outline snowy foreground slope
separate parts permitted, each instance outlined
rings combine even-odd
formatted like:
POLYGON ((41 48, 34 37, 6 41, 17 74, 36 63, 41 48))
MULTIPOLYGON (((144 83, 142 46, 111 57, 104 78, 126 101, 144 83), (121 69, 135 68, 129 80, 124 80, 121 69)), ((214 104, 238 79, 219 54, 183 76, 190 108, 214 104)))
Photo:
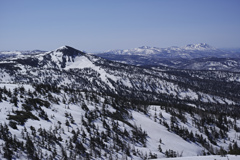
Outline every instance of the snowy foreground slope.
MULTIPOLYGON (((7 157, 7 144, 12 150, 12 156, 18 159, 35 158, 45 159, 50 158, 62 159, 66 156, 71 159, 91 158, 98 159, 101 157, 105 159, 114 159, 126 157, 135 159, 158 158, 162 158, 166 157, 166 151, 171 151, 178 156, 188 157, 191 156, 200 156, 204 154, 211 154, 220 152, 218 147, 221 146, 227 150, 229 145, 234 141, 239 143, 239 134, 232 129, 226 133, 228 138, 218 138, 216 145, 206 149, 196 138, 194 142, 188 137, 184 137, 177 135, 172 125, 177 124, 180 128, 184 128, 190 132, 201 135, 206 139, 206 144, 209 141, 207 135, 192 124, 197 115, 194 116, 184 112, 182 112, 186 118, 183 123, 179 118, 174 119, 172 110, 176 112, 176 109, 156 105, 144 106, 130 103, 107 96, 101 96, 97 94, 67 90, 67 87, 63 90, 55 88, 49 88, 47 89, 43 86, 38 86, 5 84, 1 86, 3 90, 1 106, 1 116, 0 120, 3 126, 0 133, 4 131, 4 124, 9 124, 9 137, 7 138, 0 134, 1 142, 3 147, 1 151, 2 157, 7 157), (10 137, 15 137, 17 148, 15 148, 10 137), (33 149, 26 147, 32 144, 33 149), (13 95, 8 97, 11 91, 13 95), (44 95, 48 95, 51 94, 50 98, 44 95), (17 98, 17 103, 13 100, 17 98), (29 117, 25 119, 27 113, 29 117)), ((229 121, 234 121, 229 117, 229 121)), ((240 122, 237 122, 238 127, 240 122)))
POLYGON ((196 158, 213 158, 220 159, 220 156, 204 157, 203 155, 211 155, 240 154, 240 137, 239 74, 224 72, 203 72, 173 71, 143 68, 113 62, 81 52, 70 47, 65 46, 53 51, 17 59, 1 60, 0 68, 0 159, 125 159, 150 159, 178 157, 189 159, 192 155, 196 158))
POLYGON ((240 156, 237 156, 229 155, 225 157, 217 156, 199 156, 195 157, 197 156, 191 157, 186 157, 172 158, 168 158, 158 159, 161 160, 239 160, 240 158, 240 156))

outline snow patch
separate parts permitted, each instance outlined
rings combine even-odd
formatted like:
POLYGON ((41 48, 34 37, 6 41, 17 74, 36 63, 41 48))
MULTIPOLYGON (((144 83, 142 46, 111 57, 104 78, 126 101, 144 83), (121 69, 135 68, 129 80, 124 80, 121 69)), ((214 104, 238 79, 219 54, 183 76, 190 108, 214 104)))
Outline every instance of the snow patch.
POLYGON ((97 66, 91 61, 86 57, 84 56, 79 56, 74 59, 74 62, 67 62, 66 65, 65 69, 67 70, 77 68, 79 69, 90 68, 98 72, 100 75, 101 80, 106 83, 113 89, 115 89, 109 81, 108 78, 112 79, 112 80, 116 81, 118 79, 115 76, 108 74, 105 70, 98 66, 97 66))

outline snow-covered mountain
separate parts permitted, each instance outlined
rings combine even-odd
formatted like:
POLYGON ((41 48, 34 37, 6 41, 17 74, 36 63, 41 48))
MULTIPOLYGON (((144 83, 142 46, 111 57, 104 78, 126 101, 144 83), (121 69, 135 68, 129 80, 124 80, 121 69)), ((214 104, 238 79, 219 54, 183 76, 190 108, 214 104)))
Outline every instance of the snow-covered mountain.
POLYGON ((202 43, 198 44, 190 44, 183 47, 175 47, 161 48, 145 46, 140 47, 132 49, 120 50, 110 50, 102 53, 98 53, 101 55, 105 55, 109 54, 114 55, 156 55, 160 57, 161 58, 183 58, 188 59, 204 57, 220 57, 233 56, 229 53, 224 51, 213 47, 205 43, 202 43))
POLYGON ((46 52, 47 51, 37 50, 30 50, 32 51, 28 50, 30 51, 0 51, 0 59, 4 59, 8 58, 19 57, 27 55, 34 55, 46 52))
POLYGON ((217 49, 205 43, 201 43, 197 44, 189 44, 181 48, 184 50, 198 50, 205 51, 209 50, 212 51, 217 50, 217 49))
POLYGON ((133 49, 125 50, 113 50, 97 54, 95 54, 99 56, 111 60, 127 64, 135 65, 140 66, 163 66, 178 69, 204 70, 220 70, 236 72, 240 72, 240 52, 235 51, 223 50, 218 49, 209 45, 205 43, 201 43, 199 44, 190 44, 183 47, 175 47, 163 48, 149 47, 145 46, 133 49))
POLYGON ((7 159, 149 159, 182 156, 192 156, 214 154, 239 154, 239 147, 240 115, 240 93, 240 74, 221 71, 203 71, 175 70, 163 67, 147 68, 124 64, 107 60, 103 58, 85 53, 68 46, 63 46, 53 51, 37 54, 5 59, 0 61, 0 146, 0 159, 7 159))

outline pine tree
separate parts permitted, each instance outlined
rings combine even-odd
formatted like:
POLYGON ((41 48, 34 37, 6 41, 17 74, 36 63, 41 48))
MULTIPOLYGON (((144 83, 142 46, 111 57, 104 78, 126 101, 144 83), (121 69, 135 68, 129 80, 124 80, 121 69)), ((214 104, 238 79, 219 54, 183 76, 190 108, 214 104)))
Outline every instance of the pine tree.
POLYGON ((220 147, 219 154, 223 157, 225 157, 227 153, 223 148, 224 147, 220 147))
POLYGON ((27 138, 26 145, 25 146, 28 154, 30 158, 33 158, 34 152, 35 152, 34 145, 32 141, 28 135, 27 138))
POLYGON ((158 147, 159 152, 162 152, 162 149, 160 144, 158 147))
POLYGON ((10 147, 8 140, 7 141, 6 139, 5 144, 3 147, 4 154, 4 158, 8 159, 9 160, 13 159, 12 158, 13 153, 10 147))

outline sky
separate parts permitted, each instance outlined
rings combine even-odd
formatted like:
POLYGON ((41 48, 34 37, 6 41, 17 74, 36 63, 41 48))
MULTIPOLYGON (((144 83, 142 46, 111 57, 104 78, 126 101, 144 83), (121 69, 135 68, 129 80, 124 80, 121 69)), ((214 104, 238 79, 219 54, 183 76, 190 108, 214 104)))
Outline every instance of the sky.
POLYGON ((129 49, 143 46, 147 46, 163 48, 173 46, 184 46, 188 44, 205 43, 218 48, 240 48, 240 0, 39 0, 0 0, 0 50, 30 50, 39 49, 49 51, 60 47, 64 45, 68 45, 80 50, 88 52, 99 52, 114 49, 129 49))

